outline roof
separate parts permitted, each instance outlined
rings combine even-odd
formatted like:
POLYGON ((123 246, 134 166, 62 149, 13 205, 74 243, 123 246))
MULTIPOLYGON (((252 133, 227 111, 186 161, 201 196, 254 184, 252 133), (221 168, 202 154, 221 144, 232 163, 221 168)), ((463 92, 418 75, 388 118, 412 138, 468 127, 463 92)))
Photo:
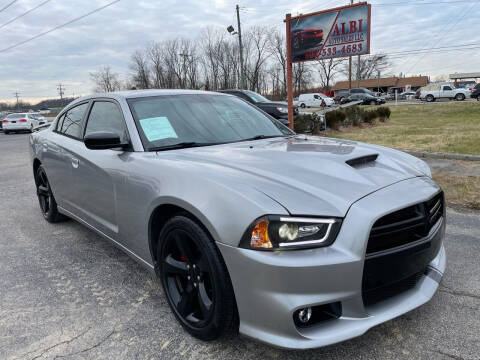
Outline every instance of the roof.
POLYGON ((451 79, 463 79, 476 78, 480 78, 480 72, 473 72, 471 73, 460 73, 450 74, 449 77, 451 79))
POLYGON ((71 107, 73 105, 83 101, 98 98, 124 99, 158 96, 176 95, 207 94, 214 94, 228 96, 225 94, 221 94, 210 91, 196 90, 170 89, 147 89, 143 90, 136 90, 120 91, 104 93, 97 93, 84 96, 76 99, 67 105, 67 107, 71 107))
MULTIPOLYGON (((380 78, 380 87, 405 87, 406 85, 410 85, 415 87, 422 86, 426 86, 429 82, 428 76, 419 76, 417 77, 407 77, 403 78, 395 77, 390 77, 380 78)), ((360 80, 360 87, 370 88, 374 88, 378 86, 378 82, 377 78, 371 79, 360 80)), ((335 84, 333 88, 334 90, 347 89, 349 88, 349 81, 340 81, 335 84)), ((354 80, 352 82, 356 87, 356 81, 354 80)))

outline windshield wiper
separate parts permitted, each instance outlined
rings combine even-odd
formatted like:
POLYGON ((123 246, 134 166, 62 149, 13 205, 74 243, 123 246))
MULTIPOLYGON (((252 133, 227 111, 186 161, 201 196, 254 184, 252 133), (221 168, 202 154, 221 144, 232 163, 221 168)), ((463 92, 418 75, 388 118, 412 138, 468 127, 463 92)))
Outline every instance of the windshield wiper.
POLYGON ((197 147, 213 145, 220 144, 218 143, 208 143, 188 142, 181 142, 176 144, 175 144, 156 147, 152 147, 147 150, 152 151, 163 151, 168 150, 179 149, 197 147))
POLYGON ((256 140, 272 138, 279 137, 289 136, 287 135, 258 135, 253 137, 240 140, 238 141, 247 141, 256 140))

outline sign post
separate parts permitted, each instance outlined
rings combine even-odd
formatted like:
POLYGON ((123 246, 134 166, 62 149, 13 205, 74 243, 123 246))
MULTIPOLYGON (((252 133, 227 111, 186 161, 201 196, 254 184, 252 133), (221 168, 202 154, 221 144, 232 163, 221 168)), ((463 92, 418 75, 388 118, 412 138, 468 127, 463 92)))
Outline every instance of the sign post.
POLYGON ((291 14, 286 14, 286 39, 287 61, 287 90, 288 112, 288 117, 289 125, 290 129, 294 130, 293 109, 293 82, 292 67, 291 44, 291 14))
POLYGON ((293 129, 293 85, 292 62, 312 61, 340 57, 350 57, 356 55, 370 54, 371 5, 365 2, 352 5, 292 17, 291 14, 287 14, 285 20, 286 25, 287 73, 287 91, 289 127, 293 129))

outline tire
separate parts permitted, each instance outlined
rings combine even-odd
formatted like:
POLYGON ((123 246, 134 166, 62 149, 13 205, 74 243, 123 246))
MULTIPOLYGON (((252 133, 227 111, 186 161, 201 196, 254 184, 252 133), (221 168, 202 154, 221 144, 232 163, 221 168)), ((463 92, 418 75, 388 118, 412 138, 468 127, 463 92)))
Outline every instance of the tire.
POLYGON ((9 133, 9 131, 7 130, 5 130, 3 131, 5 135, 8 135, 9 133))
POLYGON ((306 108, 306 107, 305 103, 303 103, 299 106, 302 108, 306 108))
POLYGON ((434 96, 430 94, 426 96, 426 101, 429 102, 434 102, 435 100, 434 96))
POLYGON ((458 101, 464 101, 465 99, 465 95, 463 94, 458 94, 455 96, 455 100, 458 101))
POLYGON ((35 181, 37 192, 37 196, 39 200, 40 207, 42 214, 47 221, 51 223, 56 223, 66 219, 66 217, 58 212, 57 205, 54 197, 44 169, 42 165, 40 165, 37 170, 35 174, 35 181))
POLYGON ((170 307, 175 316, 184 329, 193 336, 204 341, 214 340, 238 332, 238 314, 234 294, 229 275, 220 253, 209 234, 195 221, 184 215, 177 215, 166 222, 159 235, 159 245, 157 249, 157 258, 159 265, 161 282, 170 307))

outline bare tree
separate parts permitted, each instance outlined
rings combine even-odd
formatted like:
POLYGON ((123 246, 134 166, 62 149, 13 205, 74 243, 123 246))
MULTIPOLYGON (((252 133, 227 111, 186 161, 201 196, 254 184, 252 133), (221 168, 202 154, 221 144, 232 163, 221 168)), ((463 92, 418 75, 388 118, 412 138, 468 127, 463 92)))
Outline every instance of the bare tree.
POLYGON ((273 60, 274 64, 270 69, 270 75, 272 78, 272 91, 276 94, 280 95, 281 97, 285 97, 287 93, 287 89, 286 84, 287 80, 286 69, 287 65, 286 52, 286 48, 285 37, 277 29, 270 34, 269 41, 269 50, 272 55, 273 60))
POLYGON ((131 59, 130 69, 133 71, 132 78, 135 87, 139 89, 146 89, 150 88, 151 84, 150 74, 147 53, 140 51, 135 51, 131 59))
POLYGON ((102 66, 99 70, 95 72, 91 72, 90 75, 91 80, 95 83, 95 92, 110 92, 117 91, 121 89, 121 83, 120 78, 118 73, 112 73, 110 66, 102 66))
POLYGON ((269 50, 269 41, 271 29, 264 27, 255 26, 246 32, 245 37, 244 47, 246 75, 249 85, 250 90, 256 91, 260 91, 260 82, 261 74, 264 70, 267 59, 271 56, 271 52, 269 50))
POLYGON ((345 59, 335 59, 331 58, 331 59, 322 60, 318 60, 318 64, 319 66, 318 70, 320 81, 321 87, 327 90, 330 90, 330 85, 333 80, 337 74, 341 71, 341 65, 345 63, 345 59))
MULTIPOLYGON (((375 54, 373 55, 369 55, 361 56, 360 61, 360 79, 367 79, 376 78, 379 70, 383 74, 391 65, 386 54, 375 54)), ((357 70, 358 57, 353 57, 352 68, 353 78, 356 78, 357 70)), ((348 66, 346 63, 341 72, 347 76, 349 72, 348 66)))

